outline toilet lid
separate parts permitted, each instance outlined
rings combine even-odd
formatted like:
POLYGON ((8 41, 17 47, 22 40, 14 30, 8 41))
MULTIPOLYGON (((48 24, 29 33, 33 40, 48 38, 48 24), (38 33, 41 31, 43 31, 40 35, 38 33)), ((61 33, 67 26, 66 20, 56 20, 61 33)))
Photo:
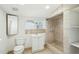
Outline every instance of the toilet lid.
POLYGON ((24 50, 24 46, 16 46, 14 49, 14 51, 20 50, 24 50))

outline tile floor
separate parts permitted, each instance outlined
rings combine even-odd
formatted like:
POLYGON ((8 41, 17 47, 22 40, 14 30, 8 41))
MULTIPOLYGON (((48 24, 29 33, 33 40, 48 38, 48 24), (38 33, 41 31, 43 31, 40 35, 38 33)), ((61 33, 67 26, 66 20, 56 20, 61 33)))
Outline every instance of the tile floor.
MULTIPOLYGON (((59 51, 60 50, 54 47, 56 45, 53 46, 49 44, 46 46, 44 46, 46 47, 42 50, 35 53, 32 53, 32 48, 26 49, 24 50, 24 54, 61 54, 63 52, 59 51)), ((11 54, 13 54, 13 52, 8 53, 11 54)))
MULTIPOLYGON (((34 54, 58 54, 58 52, 54 50, 48 49, 50 48, 44 47, 46 48, 42 50, 35 53, 33 53, 34 54)), ((32 52, 32 49, 26 49, 24 52, 24 54, 32 54, 32 52)), ((54 49, 54 48, 53 47, 53 49, 54 49)))

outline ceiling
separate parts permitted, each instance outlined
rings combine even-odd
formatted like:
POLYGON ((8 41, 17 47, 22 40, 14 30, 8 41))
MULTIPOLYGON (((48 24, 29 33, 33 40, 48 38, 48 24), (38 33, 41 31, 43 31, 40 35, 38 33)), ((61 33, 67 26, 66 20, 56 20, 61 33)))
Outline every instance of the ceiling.
POLYGON ((72 9, 71 10, 71 11, 79 13, 79 7, 77 7, 72 9))
POLYGON ((60 6, 62 5, 60 4, 23 4, 25 5, 19 4, 0 4, 0 8, 3 8, 1 9, 10 14, 11 14, 23 16, 30 17, 47 17, 53 13, 51 12, 53 12, 60 6), (49 6, 47 10, 46 7, 46 6, 49 6), (49 7, 50 7, 50 8, 49 9, 49 7), (14 10, 15 10, 15 11, 14 12, 14 10))
POLYGON ((64 4, 63 7, 64 10, 72 9, 78 7, 79 5, 79 4, 64 4))

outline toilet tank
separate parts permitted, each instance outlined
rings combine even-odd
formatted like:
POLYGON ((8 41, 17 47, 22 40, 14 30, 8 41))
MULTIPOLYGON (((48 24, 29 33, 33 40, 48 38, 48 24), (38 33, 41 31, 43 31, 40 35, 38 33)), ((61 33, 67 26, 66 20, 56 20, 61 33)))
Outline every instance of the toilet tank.
POLYGON ((24 38, 17 38, 16 41, 16 45, 24 45, 24 38))

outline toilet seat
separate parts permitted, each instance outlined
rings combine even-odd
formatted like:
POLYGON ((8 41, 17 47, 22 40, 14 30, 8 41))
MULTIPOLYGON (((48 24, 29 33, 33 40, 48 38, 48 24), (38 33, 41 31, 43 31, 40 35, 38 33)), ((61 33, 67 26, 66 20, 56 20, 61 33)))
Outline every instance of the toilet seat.
POLYGON ((14 51, 15 54, 20 53, 18 54, 23 53, 24 49, 24 46, 22 45, 18 46, 15 46, 14 51))
POLYGON ((22 46, 15 46, 14 51, 18 51, 25 48, 23 47, 25 46, 20 45, 22 46))

